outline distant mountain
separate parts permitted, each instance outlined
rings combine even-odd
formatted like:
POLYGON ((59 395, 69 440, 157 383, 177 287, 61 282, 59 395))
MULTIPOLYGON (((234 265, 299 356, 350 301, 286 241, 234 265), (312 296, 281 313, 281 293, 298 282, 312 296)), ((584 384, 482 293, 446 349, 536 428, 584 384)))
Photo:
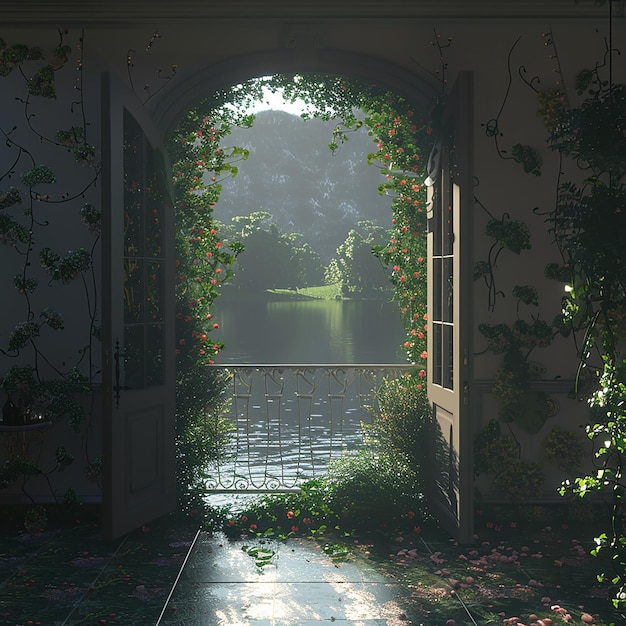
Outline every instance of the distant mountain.
POLYGON ((240 164, 239 175, 222 183, 224 190, 215 210, 215 218, 229 224, 231 217, 261 210, 269 211, 283 232, 300 232, 326 263, 335 255, 336 249, 359 220, 367 219, 386 228, 390 226, 390 200, 379 195, 378 186, 384 180, 376 166, 367 164, 367 154, 377 149, 365 128, 349 135, 350 139, 333 155, 328 147, 336 123, 317 120, 303 121, 300 117, 281 111, 265 111, 257 114, 253 127, 249 129, 235 129, 225 141, 225 145, 236 145, 250 150, 250 158, 240 164))

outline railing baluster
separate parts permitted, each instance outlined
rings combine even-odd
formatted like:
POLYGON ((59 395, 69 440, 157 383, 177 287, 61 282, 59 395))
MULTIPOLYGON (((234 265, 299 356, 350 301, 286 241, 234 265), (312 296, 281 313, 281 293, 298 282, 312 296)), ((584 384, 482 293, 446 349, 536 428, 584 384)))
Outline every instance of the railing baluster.
POLYGON ((216 460, 208 469, 211 478, 207 480, 206 493, 241 492, 247 493, 292 491, 307 480, 320 477, 332 459, 358 447, 363 441, 361 423, 369 421, 368 406, 372 404, 375 392, 385 376, 397 377, 406 370, 407 365, 227 365, 210 367, 225 369, 232 375, 231 404, 226 416, 233 421, 234 431, 225 455, 218 452, 216 460))

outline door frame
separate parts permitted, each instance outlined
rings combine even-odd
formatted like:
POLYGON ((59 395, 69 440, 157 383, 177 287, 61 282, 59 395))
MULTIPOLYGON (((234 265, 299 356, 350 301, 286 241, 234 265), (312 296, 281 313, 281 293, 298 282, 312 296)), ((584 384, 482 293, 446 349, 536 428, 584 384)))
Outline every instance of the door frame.
POLYGON ((470 400, 473 381, 472 354, 473 332, 472 277, 472 216, 474 203, 473 148, 473 76, 471 72, 460 72, 452 89, 443 112, 437 141, 432 156, 432 171, 427 172, 431 185, 429 189, 429 211, 438 210, 432 203, 433 197, 440 205, 440 220, 444 219, 443 206, 448 199, 432 194, 434 190, 450 192, 453 200, 453 238, 452 273, 453 313, 452 388, 434 382, 435 357, 433 324, 431 318, 434 308, 434 287, 432 225, 438 216, 430 215, 428 256, 429 272, 428 306, 429 320, 428 398, 433 410, 433 443, 430 467, 431 505, 446 528, 461 543, 473 542, 474 526, 473 412, 470 400), (453 159, 449 158, 450 151, 454 153, 453 159))
MULTIPOLYGON (((414 104, 417 110, 430 110, 434 98, 440 95, 441 83, 418 68, 419 75, 383 59, 343 50, 334 50, 318 47, 311 41, 302 45, 296 36, 290 49, 281 48, 233 57, 207 67, 164 89, 150 104, 155 119, 162 131, 171 132, 186 112, 209 94, 255 77, 277 73, 295 74, 305 72, 345 76, 382 85, 414 104)), ((462 186, 467 192, 463 200, 465 209, 461 214, 459 228, 465 235, 461 244, 460 293, 458 301, 463 304, 463 314, 457 316, 464 339, 463 356, 454 369, 463 378, 464 418, 454 435, 453 450, 458 451, 463 441, 463 454, 459 456, 455 465, 459 480, 460 509, 454 526, 449 526, 460 541, 469 542, 473 534, 473 423, 469 401, 469 391, 473 384, 471 364, 473 323, 471 250, 472 246, 471 219, 474 194, 467 191, 473 189, 473 77, 471 72, 460 72, 443 119, 444 124, 456 118, 456 152, 463 155, 464 168, 462 186)), ((445 518, 450 513, 442 508, 438 513, 445 518)))

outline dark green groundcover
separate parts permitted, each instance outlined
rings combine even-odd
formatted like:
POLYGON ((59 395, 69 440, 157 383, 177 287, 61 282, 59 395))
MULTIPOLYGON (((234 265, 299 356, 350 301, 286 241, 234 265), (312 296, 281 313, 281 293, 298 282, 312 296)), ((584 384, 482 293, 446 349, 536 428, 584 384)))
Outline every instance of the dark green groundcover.
MULTIPOLYGON (((311 535, 299 532, 320 543, 339 568, 346 559, 357 562, 363 559, 391 578, 404 584, 402 622, 415 625, 428 624, 531 626, 592 623, 601 626, 624 623, 623 618, 612 612, 607 585, 597 582, 596 575, 603 563, 589 555, 594 530, 592 521, 571 520, 568 515, 536 514, 532 520, 506 512, 478 512, 476 542, 470 546, 458 546, 431 523, 419 527, 408 524, 401 530, 382 527, 351 532, 333 529, 311 535)), ((66 520, 39 533, 26 533, 15 524, 4 525, 0 537, 0 625, 155 624, 199 527, 195 518, 173 515, 136 531, 113 544, 102 541, 97 523, 84 520, 66 520)), ((293 511, 286 511, 285 524, 293 523, 293 511)))

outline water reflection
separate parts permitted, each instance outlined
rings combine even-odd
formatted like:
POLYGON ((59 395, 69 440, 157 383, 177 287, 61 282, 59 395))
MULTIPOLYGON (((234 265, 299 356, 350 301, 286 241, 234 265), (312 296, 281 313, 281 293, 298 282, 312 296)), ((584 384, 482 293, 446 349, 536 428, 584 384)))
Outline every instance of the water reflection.
POLYGON ((226 450, 220 462, 213 464, 210 470, 213 480, 228 489, 245 490, 280 490, 297 488, 303 482, 323 475, 331 458, 336 458, 347 452, 356 450, 363 445, 361 418, 365 418, 365 423, 369 423, 369 414, 354 406, 347 408, 343 416, 329 417, 332 411, 328 402, 316 403, 313 409, 320 412, 304 416, 298 415, 294 400, 287 400, 280 419, 268 417, 260 405, 253 406, 247 419, 244 415, 237 420, 237 434, 226 450))
POLYGON ((268 301, 247 299, 229 294, 219 301, 216 320, 221 328, 211 336, 226 343, 226 348, 218 357, 218 363, 347 364, 403 363, 402 344, 404 340, 404 333, 396 302, 383 301, 306 300, 290 301, 268 301))

